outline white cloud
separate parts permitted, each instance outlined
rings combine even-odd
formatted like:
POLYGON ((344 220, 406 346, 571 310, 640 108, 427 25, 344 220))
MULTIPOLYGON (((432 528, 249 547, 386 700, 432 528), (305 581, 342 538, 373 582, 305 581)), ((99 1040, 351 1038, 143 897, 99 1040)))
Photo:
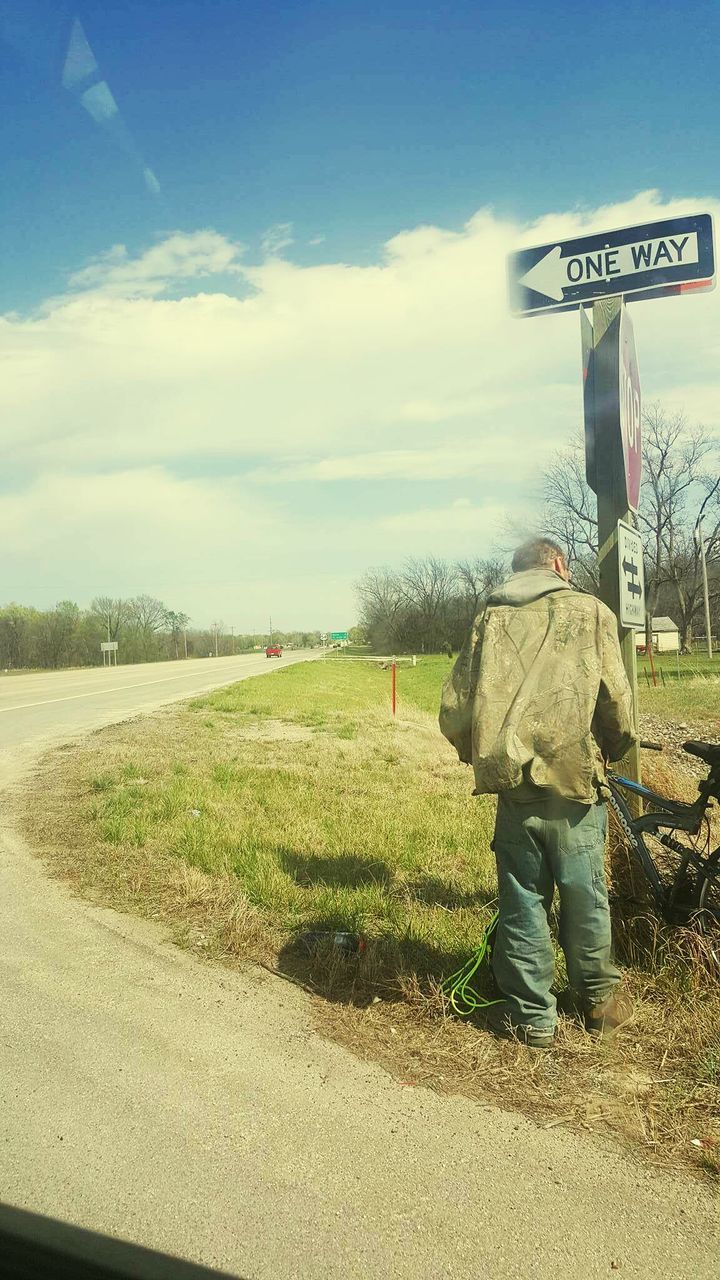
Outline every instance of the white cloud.
POLYGON ((159 570, 165 576, 172 565, 178 581, 183 582, 190 566, 194 570, 210 556, 217 545, 230 545, 239 551, 257 538, 274 551, 280 545, 284 526, 269 504, 255 502, 234 482, 181 479, 157 467, 101 473, 42 473, 24 488, 0 497, 0 539, 5 547, 14 546, 14 555, 28 566, 50 564, 56 573, 63 564, 86 580, 104 567, 128 584, 139 572, 145 581, 159 570))
MULTIPOLYGON (((433 481, 475 476, 502 478, 506 467, 510 442, 507 436, 478 444, 469 444, 461 438, 445 441, 440 447, 425 449, 388 450, 355 454, 342 454, 311 461, 282 461, 278 464, 255 469, 249 473, 249 478, 258 483, 271 484, 312 481, 329 483, 338 481, 389 480, 433 481)), ((538 463, 546 448, 542 439, 527 440, 524 434, 517 433, 517 446, 523 450, 523 465, 530 466, 538 463)))
POLYGON ((145 166, 143 170, 143 176, 147 189, 151 194, 156 196, 160 194, 161 190, 160 184, 154 172, 149 166, 145 166))
POLYGON ((443 539, 443 552, 450 549, 448 545, 454 541, 455 554, 462 555, 462 547, 456 540, 463 535, 471 535, 474 542, 481 538, 489 544, 503 536, 507 512, 505 507, 493 503, 475 504, 468 498, 458 498, 446 507, 431 507, 387 517, 382 520, 382 527, 392 533, 411 533, 423 536, 423 552, 427 549, 428 537, 443 539))
MULTIPOLYGON (((131 529, 146 530, 135 542, 125 523, 126 552, 115 563, 132 578, 145 573, 149 549, 161 548, 151 572, 170 580, 176 554, 202 557, 223 580, 250 574, 258 556, 269 583, 285 583, 287 606, 303 610, 355 576, 363 560, 398 559, 419 545, 464 551, 463 541, 490 539, 502 496, 510 517, 528 511, 544 456, 580 427, 582 408, 577 314, 512 320, 506 302, 505 259, 517 245, 694 210, 720 211, 717 200, 663 201, 652 191, 603 210, 560 212, 525 228, 482 209, 458 232, 424 225, 393 237, 374 266, 327 263, 301 267, 277 255, 290 227, 281 223, 266 240, 266 259, 249 266, 240 245, 212 230, 172 234, 135 257, 119 244, 72 274, 69 291, 29 317, 10 313, 0 319, 0 433, 6 472, 31 477, 24 489, 0 498, 5 563, 26 566, 28 589, 39 579, 42 545, 60 575, 74 560, 80 567, 102 521, 102 503, 94 508, 90 489, 105 497, 120 544, 123 511, 134 512, 131 529), (323 519, 320 507, 352 480, 357 487, 323 519), (233 293, 218 292, 215 276, 232 277, 233 293), (234 525, 233 508, 251 515, 247 525, 234 525), (396 482, 403 482, 403 508, 396 509, 396 482), (364 500, 362 485, 374 486, 372 504, 364 500), (213 542, 213 521, 227 532, 213 542), (28 546, 36 547, 37 565, 28 562, 28 546), (408 498, 407 483, 417 484, 417 499, 408 498), (273 479, 292 486, 260 489, 273 479), (244 485, 227 477, 250 473, 244 485), (467 495, 471 507, 452 504, 467 495)), ((720 298, 708 295, 635 304, 633 311, 644 397, 682 408, 720 434, 720 298)))
POLYGON ((281 254, 282 250, 294 244, 293 226, 291 222, 275 224, 266 230, 261 241, 261 246, 264 256, 277 256, 281 254))
MULTIPOLYGON (((172 285, 237 270, 243 247, 212 231, 200 231, 190 234, 174 233, 136 258, 131 258, 124 245, 116 245, 69 276, 69 284, 73 289, 89 291, 124 300, 161 295, 172 285)), ((52 314, 61 315, 67 310, 68 299, 55 299, 52 305, 52 314)), ((153 190, 160 187, 151 170, 145 170, 146 180, 153 190)))

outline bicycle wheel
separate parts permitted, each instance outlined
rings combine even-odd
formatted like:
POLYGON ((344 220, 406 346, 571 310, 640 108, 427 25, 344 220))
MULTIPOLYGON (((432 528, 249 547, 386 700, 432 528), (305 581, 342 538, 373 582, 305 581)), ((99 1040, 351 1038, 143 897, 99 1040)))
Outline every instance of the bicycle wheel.
MULTIPOLYGON (((698 852, 696 842, 684 833, 662 827, 655 832, 649 830, 637 831, 625 798, 614 784, 610 783, 612 807, 635 865, 643 873, 644 883, 641 887, 640 897, 650 898, 656 910, 667 922, 675 925, 688 923, 698 908, 700 884, 692 865, 693 856, 698 852)), ((638 881, 631 873, 630 882, 623 885, 626 896, 638 898, 638 881)), ((668 812, 658 808, 658 814, 668 812)), ((647 816, 653 809, 646 809, 647 816)))
POLYGON ((624 873, 620 872, 617 888, 619 896, 639 900, 649 897, 658 911, 663 912, 667 895, 667 890, 651 852, 645 845, 644 837, 633 829, 633 817, 622 793, 613 783, 609 783, 610 794, 610 808, 613 813, 622 841, 630 856, 630 860, 624 873), (638 871, 643 873, 639 884, 637 878, 638 871))
POLYGON ((703 879, 698 899, 697 919, 699 928, 705 933, 720 932, 720 866, 716 866, 715 874, 703 879))

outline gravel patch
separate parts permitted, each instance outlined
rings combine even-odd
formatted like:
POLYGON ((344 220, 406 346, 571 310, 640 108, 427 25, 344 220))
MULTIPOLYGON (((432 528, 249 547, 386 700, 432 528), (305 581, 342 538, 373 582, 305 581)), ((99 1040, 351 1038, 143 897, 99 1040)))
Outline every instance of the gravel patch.
POLYGON ((707 767, 704 762, 684 751, 682 744, 688 740, 711 741, 716 740, 707 723, 695 722, 689 720, 673 721, 651 714, 640 714, 640 732, 643 739, 663 745, 663 757, 671 759, 679 764, 684 772, 696 778, 701 778, 707 776, 707 767))

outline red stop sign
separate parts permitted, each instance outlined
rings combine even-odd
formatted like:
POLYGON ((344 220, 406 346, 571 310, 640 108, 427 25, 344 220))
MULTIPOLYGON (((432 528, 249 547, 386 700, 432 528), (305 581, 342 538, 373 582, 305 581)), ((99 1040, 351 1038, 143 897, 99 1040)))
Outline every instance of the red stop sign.
POLYGON ((620 420, 628 507, 634 511, 638 510, 640 494, 642 463, 641 424, 641 393, 633 327, 627 309, 623 304, 621 312, 619 347, 619 386, 620 420))

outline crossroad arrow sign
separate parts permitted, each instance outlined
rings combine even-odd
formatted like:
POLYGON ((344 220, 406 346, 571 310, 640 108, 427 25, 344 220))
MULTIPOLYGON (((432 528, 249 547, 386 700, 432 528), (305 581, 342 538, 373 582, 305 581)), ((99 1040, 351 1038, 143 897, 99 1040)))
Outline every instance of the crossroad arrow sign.
POLYGON ((617 532, 619 584, 619 620, 622 626, 632 629, 643 629, 645 622, 644 578, 642 541, 639 533, 629 525, 622 521, 618 521, 617 532))
POLYGON ((510 256, 508 265, 511 308, 518 315, 540 311, 573 308, 600 297, 632 294, 650 296, 713 286, 715 271, 712 218, 707 213, 670 219, 524 250, 510 256))
POLYGON ((642 588, 637 580, 638 576, 638 565, 632 561, 623 560, 622 565, 623 572, 628 580, 626 587, 628 594, 639 597, 642 593, 642 588))

